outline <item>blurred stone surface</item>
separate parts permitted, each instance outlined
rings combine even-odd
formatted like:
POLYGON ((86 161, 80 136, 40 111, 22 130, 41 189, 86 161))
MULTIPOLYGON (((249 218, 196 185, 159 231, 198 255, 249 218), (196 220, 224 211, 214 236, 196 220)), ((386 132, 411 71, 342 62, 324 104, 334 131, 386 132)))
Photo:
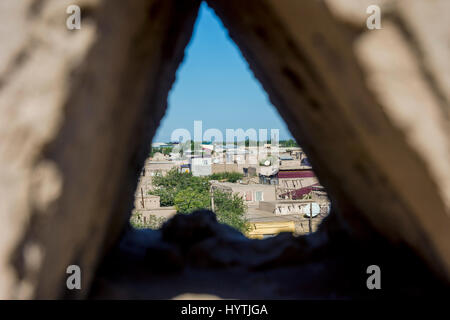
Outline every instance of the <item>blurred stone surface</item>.
POLYGON ((326 5, 329 7, 332 14, 342 22, 350 25, 355 28, 362 29, 366 27, 366 21, 369 14, 367 14, 367 8, 370 6, 375 5, 379 7, 381 11, 381 18, 383 19, 386 14, 391 12, 392 8, 398 0, 325 0, 326 5))
POLYGON ((450 21, 447 17, 450 10, 450 2, 445 0, 431 0, 427 2, 416 0, 409 1, 398 1, 399 14, 398 18, 411 46, 411 50, 415 52, 418 56, 418 65, 423 68, 429 88, 439 99, 448 121, 450 121, 450 21))
MULTIPOLYGON (((363 227, 365 221, 396 244, 404 242, 413 247, 448 281, 450 277, 450 190, 449 186, 450 162, 449 127, 435 90, 431 87, 409 34, 415 31, 399 23, 402 8, 387 0, 384 5, 389 5, 391 12, 381 23, 385 29, 369 30, 363 25, 356 35, 344 26, 342 15, 336 14, 321 1, 292 2, 288 1, 233 1, 218 0, 209 2, 227 27, 233 40, 238 44, 252 69, 290 129, 308 155, 321 182, 326 188, 347 230, 356 237, 364 237, 368 230, 363 227)), ((428 22, 446 28, 449 21, 443 18, 428 22)), ((442 68, 439 72, 447 74, 449 70, 442 68)))
MULTIPOLYGON (((131 211, 137 180, 152 138, 166 109, 167 96, 191 35, 199 2, 180 0, 137 0, 23 1, 7 0, 0 3, 0 202, 0 298, 81 298, 87 296, 96 269, 102 259, 117 243, 131 211), (79 264, 83 272, 81 292, 68 292, 65 287, 66 269, 69 264, 79 264), (68 4, 79 4, 82 11, 82 30, 67 30, 65 24, 68 4)), ((372 236, 395 248, 402 245, 412 249, 412 262, 426 261, 428 267, 446 283, 450 282, 450 161, 448 112, 449 90, 448 40, 449 20, 444 16, 449 2, 444 0, 375 1, 388 11, 382 21, 383 30, 366 30, 360 1, 209 0, 208 4, 214 8, 293 134, 307 153, 321 182, 327 189, 336 211, 333 229, 347 239, 341 246, 371 243, 372 236)), ((218 276, 212 267, 235 265, 246 269, 235 279, 263 279, 260 273, 249 273, 248 268, 271 268, 277 275, 286 263, 293 274, 303 273, 303 284, 283 290, 275 283, 270 297, 278 291, 285 297, 303 297, 313 283, 307 281, 308 275, 318 283, 317 296, 333 297, 335 292, 319 290, 334 286, 326 272, 313 272, 336 264, 343 273, 345 264, 336 254, 342 248, 333 244, 323 230, 313 237, 288 240, 282 235, 269 241, 248 241, 229 229, 215 225, 209 214, 194 222, 178 218, 170 222, 162 233, 139 234, 140 241, 129 241, 133 246, 142 241, 146 266, 153 255, 169 262, 175 273, 194 267, 190 281, 203 275, 194 268, 212 270, 200 287, 204 289, 218 276), (323 259, 308 263, 307 259, 317 248, 311 239, 319 239, 323 259), (168 232, 172 228, 188 228, 178 235, 168 232), (188 233, 200 227, 201 238, 188 233), (190 243, 190 247, 178 245, 181 240, 190 243)), ((146 282, 145 296, 154 297, 158 288, 146 282)), ((139 261, 139 246, 126 254, 130 261, 139 261)), ((253 296, 265 296, 262 286, 253 285, 253 296)), ((365 260, 356 260, 349 268, 357 273, 365 260)), ((155 278, 144 269, 139 275, 149 277, 161 286, 163 279, 155 278)), ((350 290, 341 290, 340 294, 356 294, 350 290)), ((108 286, 116 287, 110 280, 105 280, 108 286)), ((356 249, 348 254, 361 253, 356 249)))
MULTIPOLYGON (((67 292, 65 285, 67 265, 78 264, 83 272, 82 287, 88 288, 96 266, 106 248, 116 241, 131 209, 137 176, 149 148, 149 143, 165 110, 167 94, 174 80, 177 67, 181 61, 195 21, 198 2, 142 0, 128 2, 104 0, 63 1, 22 1, 8 0, 1 3, 0 17, 2 21, 0 36, 1 49, 0 70, 0 182, 0 217, 3 222, 0 228, 0 298, 62 298, 67 292), (66 29, 66 9, 69 4, 78 4, 81 9, 81 30, 66 29)), ((81 297, 87 294, 82 291, 70 294, 81 297)))
POLYGON ((216 299, 328 299, 416 297, 441 298, 445 295, 445 285, 432 275, 408 248, 395 246, 380 238, 374 238, 370 241, 356 242, 341 228, 335 214, 328 216, 321 225, 320 231, 307 236, 295 237, 288 233, 262 240, 252 240, 216 221, 214 213, 205 210, 186 215, 176 215, 159 230, 130 230, 122 240, 118 248, 108 255, 101 265, 93 284, 89 298, 94 299, 126 298, 145 299, 177 299, 181 297, 195 299, 206 297, 216 299), (366 269, 375 260, 382 270, 382 291, 368 290, 365 285, 366 269))

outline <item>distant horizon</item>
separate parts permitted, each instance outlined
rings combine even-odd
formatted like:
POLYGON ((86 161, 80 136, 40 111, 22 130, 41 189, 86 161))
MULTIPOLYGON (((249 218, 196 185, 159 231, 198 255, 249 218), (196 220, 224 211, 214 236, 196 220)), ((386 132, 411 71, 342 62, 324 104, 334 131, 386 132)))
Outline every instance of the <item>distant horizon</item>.
POLYGON ((191 40, 186 49, 184 59, 176 72, 176 80, 168 97, 168 108, 154 137, 153 141, 171 141, 172 132, 185 127, 193 137, 194 133, 192 125, 195 120, 201 120, 205 129, 216 128, 225 133, 226 129, 250 128, 279 130, 279 139, 287 140, 293 138, 284 121, 269 100, 267 94, 253 74, 237 46, 230 38, 226 29, 213 10, 203 3, 200 9, 191 40))
MULTIPOLYGON (((152 144, 162 143, 163 144, 178 144, 181 142, 175 141, 165 141, 159 140, 161 141, 153 141, 152 144)), ((294 138, 290 138, 286 139, 280 139, 279 142, 293 141, 296 142, 294 138)), ((210 143, 214 144, 217 143, 221 143, 219 142, 211 141, 203 140, 205 141, 200 141, 200 143, 210 143)), ((249 140, 247 141, 264 142, 272 142, 269 140, 270 141, 265 140, 249 140)), ((222 143, 231 144, 229 143, 234 143, 237 141, 223 141, 222 143)), ((244 142, 248 140, 246 140, 239 140, 236 142, 244 142)), ((188 141, 192 141, 194 140, 190 140, 188 141)))

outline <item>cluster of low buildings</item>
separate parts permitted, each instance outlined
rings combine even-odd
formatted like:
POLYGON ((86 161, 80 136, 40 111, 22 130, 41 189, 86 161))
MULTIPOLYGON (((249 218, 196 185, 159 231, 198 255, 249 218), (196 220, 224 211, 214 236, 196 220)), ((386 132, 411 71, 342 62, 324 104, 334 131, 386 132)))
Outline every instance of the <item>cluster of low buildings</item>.
MULTIPOLYGON (((244 146, 238 147, 217 146, 209 144, 200 144, 201 152, 185 152, 181 155, 173 152, 168 154, 156 153, 152 157, 147 159, 141 174, 135 197, 135 210, 144 218, 149 215, 169 217, 177 212, 173 207, 161 207, 158 196, 148 195, 154 187, 152 180, 158 174, 164 175, 169 171, 175 168, 181 172, 189 172, 196 176, 208 176, 215 173, 228 172, 235 172, 243 174, 243 178, 235 183, 211 180, 211 191, 218 190, 240 195, 248 208, 248 220, 258 222, 258 217, 264 217, 264 223, 276 222, 280 220, 286 222, 286 218, 293 220, 312 219, 316 222, 328 214, 330 205, 326 192, 317 179, 304 152, 299 147, 283 148, 265 144, 262 148, 244 146)), ((311 230, 311 221, 308 222, 311 230)))

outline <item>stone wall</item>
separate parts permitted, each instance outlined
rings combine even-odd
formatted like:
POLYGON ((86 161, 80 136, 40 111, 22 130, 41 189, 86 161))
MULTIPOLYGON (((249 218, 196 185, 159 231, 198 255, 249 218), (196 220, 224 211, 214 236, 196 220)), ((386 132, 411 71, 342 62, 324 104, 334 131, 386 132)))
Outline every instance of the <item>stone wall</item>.
MULTIPOLYGON (((120 236, 131 212, 138 176, 149 150, 150 141, 166 109, 167 95, 191 34, 199 2, 182 0, 75 0, 7 1, 0 2, 0 113, 0 235, 0 298, 37 298, 86 297, 87 291, 68 292, 65 288, 66 266, 79 264, 83 270, 82 287, 88 289, 99 262, 120 236), (79 4, 82 11, 82 29, 69 31, 65 26, 68 4, 79 4)), ((380 3, 383 11, 382 30, 367 30, 364 23, 365 9, 359 0, 323 1, 252 0, 209 0, 244 55, 272 101, 307 154, 322 185, 326 187, 336 209, 339 225, 357 241, 368 238, 375 230, 393 246, 404 243, 442 279, 450 281, 450 234, 449 77, 449 22, 445 15, 450 9, 448 0, 369 1, 380 3)))
MULTIPOLYGON (((0 71, 1 144, 0 149, 0 217, 3 222, 0 227, 0 298, 58 298, 69 294, 65 288, 66 269, 69 264, 79 264, 83 272, 82 287, 87 288, 105 249, 115 242, 127 221, 133 205, 133 197, 139 173, 149 149, 151 139, 165 110, 167 94, 175 78, 175 72, 183 57, 184 49, 190 38, 198 6, 196 1, 138 0, 134 1, 106 0, 63 1, 59 0, 36 1, 1 1, 0 17, 2 21, 0 71), (82 12, 82 30, 67 30, 66 25, 68 4, 79 4, 82 12)), ((70 292, 70 295, 86 296, 87 290, 70 292)))
POLYGON ((239 165, 235 163, 226 164, 224 163, 214 163, 211 165, 211 169, 213 174, 215 173, 232 172, 243 173, 242 166, 239 165))
POLYGON ((448 38, 448 23, 442 12, 449 9, 450 3, 444 1, 382 1, 382 30, 367 30, 365 22, 365 7, 357 1, 328 1, 329 10, 322 1, 259 1, 217 0, 209 2, 230 31, 230 35, 241 49, 256 77, 260 80, 272 101, 307 154, 322 185, 326 187, 331 199, 351 232, 364 237, 368 233, 361 228, 364 220, 395 243, 405 243, 414 248, 443 278, 450 279, 450 227, 449 210, 450 188, 448 100, 448 88, 443 80, 449 73, 448 62, 441 58, 442 63, 439 71, 431 66, 432 56, 448 57, 448 47, 436 44, 448 38), (425 44, 424 31, 414 25, 420 22, 434 34, 433 46, 425 44))

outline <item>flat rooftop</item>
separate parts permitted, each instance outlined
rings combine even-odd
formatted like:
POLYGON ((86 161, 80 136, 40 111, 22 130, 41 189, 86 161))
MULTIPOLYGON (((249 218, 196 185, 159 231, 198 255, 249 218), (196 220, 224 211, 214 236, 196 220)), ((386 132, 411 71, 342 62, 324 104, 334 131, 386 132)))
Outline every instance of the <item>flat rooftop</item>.
POLYGON ((245 216, 248 220, 250 222, 278 222, 297 221, 301 221, 305 220, 305 218, 294 215, 288 215, 278 216, 272 213, 258 209, 253 207, 249 207, 247 212, 245 216))

